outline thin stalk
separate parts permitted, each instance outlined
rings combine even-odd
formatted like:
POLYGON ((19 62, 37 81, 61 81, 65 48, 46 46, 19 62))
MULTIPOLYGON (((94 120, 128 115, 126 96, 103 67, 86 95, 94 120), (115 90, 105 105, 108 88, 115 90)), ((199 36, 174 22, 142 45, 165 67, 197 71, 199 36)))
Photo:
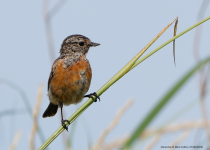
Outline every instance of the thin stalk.
POLYGON ((177 17, 167 25, 160 33, 145 46, 133 59, 129 62, 114 76, 103 86, 97 91, 97 94, 100 95, 104 92, 112 85, 117 81, 129 71, 130 71, 132 67, 135 63, 142 55, 159 37, 165 32, 172 23, 178 19, 177 17))
POLYGON ((210 16, 208 17, 192 26, 180 33, 169 40, 163 44, 161 45, 151 52, 138 61, 132 66, 130 70, 137 66, 139 64, 152 55, 165 46, 176 39, 189 31, 198 26, 206 21, 210 19, 210 16))
MULTIPOLYGON (((3 83, 7 85, 17 91, 20 95, 25 105, 27 112, 30 116, 31 119, 33 119, 32 108, 29 100, 26 95, 26 94, 23 89, 14 83, 11 82, 11 81, 4 79, 0 79, 0 83, 3 83)), ((44 143, 45 139, 44 135, 40 126, 38 124, 38 128, 37 131, 38 129, 38 134, 42 143, 43 141, 44 143)))
MULTIPOLYGON (((139 58, 160 36, 164 31, 163 32, 161 31, 152 41, 135 56, 130 62, 126 65, 101 88, 97 91, 97 95, 99 96, 104 92, 112 85, 129 71, 135 67, 144 60, 146 59, 164 46, 160 47, 159 47, 151 53, 143 58, 143 60, 141 59, 140 61, 136 62, 139 58)), ((95 96, 94 99, 91 98, 82 105, 72 116, 68 119, 70 122, 71 123, 81 114, 94 102, 95 96)), ((63 132, 64 129, 61 125, 47 140, 39 149, 40 150, 42 150, 46 148, 61 132, 63 132)), ((173 38, 166 42, 167 44, 163 43, 166 45, 171 42, 183 34, 187 32, 193 28, 210 19, 210 17, 207 18, 196 24, 184 31, 183 31, 181 35, 179 34, 173 38)), ((70 124, 66 123, 67 126, 70 124)), ((165 28, 162 30, 166 30, 166 28, 165 28)))
POLYGON ((144 119, 134 131, 132 135, 124 145, 122 148, 124 150, 130 149, 130 148, 135 141, 136 140, 138 139, 139 141, 139 137, 144 130, 148 125, 157 115, 162 109, 171 99, 181 88, 192 76, 197 71, 203 66, 209 62, 210 61, 210 57, 207 58, 201 61, 197 64, 185 75, 171 88, 163 98, 161 98, 157 105, 156 105, 144 119))
MULTIPOLYGON (((153 115, 159 111, 161 107, 160 108, 161 103, 165 103, 161 101, 157 107, 155 107, 151 113, 147 116, 139 128, 135 130, 133 135, 126 143, 123 148, 123 149, 127 149, 132 145, 135 140, 141 133, 146 127, 153 118, 156 115, 153 115)), ((132 69, 149 57, 159 50, 160 49, 162 48, 179 37, 184 34, 201 24, 210 19, 210 16, 205 19, 199 22, 187 29, 175 36, 160 46, 154 50, 138 61, 130 68, 132 69)), ((199 64, 197 67, 199 68, 202 65, 209 61, 210 58, 207 59, 199 64)), ((193 70, 192 70, 191 74, 192 73, 197 69, 193 70)), ((179 85, 177 84, 177 86, 181 86, 179 85)), ((189 72, 188 76, 190 74, 189 72)), ((163 100, 167 101, 164 99, 163 99, 163 100)), ((168 96, 167 94, 166 97, 168 96)), ((177 88, 176 90, 178 90, 177 88)))

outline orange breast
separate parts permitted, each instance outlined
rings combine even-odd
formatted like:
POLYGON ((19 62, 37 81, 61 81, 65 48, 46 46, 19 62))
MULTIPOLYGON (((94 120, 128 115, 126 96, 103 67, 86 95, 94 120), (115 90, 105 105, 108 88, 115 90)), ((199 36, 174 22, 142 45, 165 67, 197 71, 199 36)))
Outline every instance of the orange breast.
POLYGON ((81 58, 79 60, 74 62, 69 66, 66 69, 64 63, 62 59, 57 63, 59 63, 56 68, 54 72, 54 75, 51 81, 50 85, 50 89, 53 96, 56 100, 66 105, 74 104, 80 102, 85 94, 88 90, 91 82, 92 74, 90 66, 88 60, 85 60, 81 58))

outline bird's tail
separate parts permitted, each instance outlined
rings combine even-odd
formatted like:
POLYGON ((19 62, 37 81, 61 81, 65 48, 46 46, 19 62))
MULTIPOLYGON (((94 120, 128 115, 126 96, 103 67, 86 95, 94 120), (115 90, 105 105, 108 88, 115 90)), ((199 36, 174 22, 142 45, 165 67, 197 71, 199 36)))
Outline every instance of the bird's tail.
POLYGON ((44 113, 42 117, 44 118, 48 117, 52 117, 53 116, 57 113, 58 107, 58 105, 53 105, 55 104, 50 103, 44 113))

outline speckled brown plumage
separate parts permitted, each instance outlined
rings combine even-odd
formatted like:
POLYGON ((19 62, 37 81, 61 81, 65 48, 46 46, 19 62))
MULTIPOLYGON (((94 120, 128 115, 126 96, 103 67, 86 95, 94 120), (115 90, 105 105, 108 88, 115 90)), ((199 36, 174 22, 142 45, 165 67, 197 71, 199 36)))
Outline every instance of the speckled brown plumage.
MULTIPOLYGON (((48 94, 50 103, 43 115, 44 118, 53 116, 56 114, 58 107, 61 107, 61 116, 62 114, 62 106, 65 105, 75 104, 79 103, 83 99, 84 95, 88 90, 91 82, 92 74, 91 68, 89 62, 86 57, 86 55, 90 47, 101 45, 96 43, 91 42, 89 38, 81 35, 71 35, 64 40, 61 46, 60 55, 53 64, 52 68, 48 82, 48 94)), ((63 116, 62 117, 62 125, 67 129, 64 123, 63 116)))

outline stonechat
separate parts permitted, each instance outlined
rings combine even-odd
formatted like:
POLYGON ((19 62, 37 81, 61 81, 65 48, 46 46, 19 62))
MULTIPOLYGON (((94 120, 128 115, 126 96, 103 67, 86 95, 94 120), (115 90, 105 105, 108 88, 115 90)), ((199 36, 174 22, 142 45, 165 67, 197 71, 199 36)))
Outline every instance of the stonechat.
POLYGON ((82 35, 71 35, 66 38, 63 42, 61 46, 60 52, 60 56, 54 61, 49 78, 48 83, 48 94, 50 103, 49 104, 43 115, 43 118, 48 117, 53 117, 57 112, 59 106, 61 109, 61 123, 64 128, 68 130, 67 126, 65 125, 65 121, 71 123, 67 120, 63 120, 63 116, 62 109, 64 105, 76 104, 82 101, 83 97, 92 97, 92 95, 96 96, 96 102, 98 97, 99 101, 100 99, 95 92, 87 95, 85 95, 88 90, 90 86, 92 75, 91 67, 87 58, 86 57, 90 47, 99 46, 101 44, 91 42, 90 39, 82 35))

